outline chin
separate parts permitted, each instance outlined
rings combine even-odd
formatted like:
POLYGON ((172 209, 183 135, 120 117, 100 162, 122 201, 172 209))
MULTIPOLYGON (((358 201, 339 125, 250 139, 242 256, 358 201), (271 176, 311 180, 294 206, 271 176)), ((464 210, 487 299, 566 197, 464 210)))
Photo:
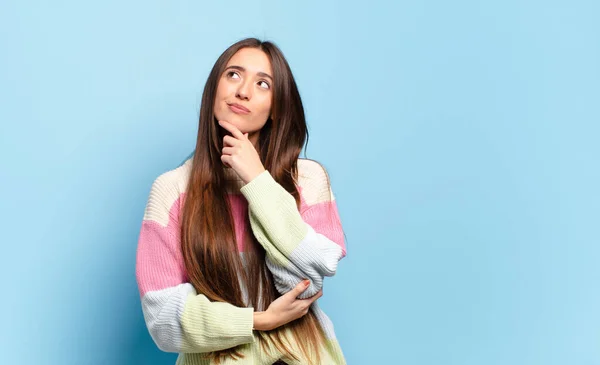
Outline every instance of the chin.
POLYGON ((244 123, 240 122, 238 118, 235 117, 237 116, 235 116, 227 117, 230 119, 225 119, 225 120, 237 127, 243 134, 244 132, 244 123))
POLYGON ((232 112, 226 114, 226 118, 225 120, 234 125, 243 132, 244 132, 247 122, 244 118, 244 117, 239 115, 232 112))

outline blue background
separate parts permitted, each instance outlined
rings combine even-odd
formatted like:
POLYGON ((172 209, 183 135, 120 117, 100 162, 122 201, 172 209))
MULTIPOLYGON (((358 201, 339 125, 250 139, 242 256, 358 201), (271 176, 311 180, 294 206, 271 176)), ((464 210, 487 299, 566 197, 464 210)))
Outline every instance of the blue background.
POLYGON ((411 1, 311 2, 89 1, 12 1, 0 5, 0 221, 2 225, 0 360, 1 364, 174 364, 176 355, 159 352, 145 329, 134 274, 137 239, 146 201, 153 178, 179 164, 194 148, 200 97, 209 71, 219 54, 232 43, 249 35, 276 41, 288 58, 301 91, 311 134, 306 156, 321 161, 329 170, 348 240, 348 253, 335 277, 327 280, 322 305, 331 317, 349 364, 600 364, 600 167, 600 5, 594 1, 411 1))

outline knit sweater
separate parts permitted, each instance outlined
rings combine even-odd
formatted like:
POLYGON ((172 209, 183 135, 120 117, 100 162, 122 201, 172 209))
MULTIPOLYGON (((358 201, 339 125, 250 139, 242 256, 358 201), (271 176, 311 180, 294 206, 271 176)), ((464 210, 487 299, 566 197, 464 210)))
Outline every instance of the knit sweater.
MULTIPOLYGON (((192 158, 188 158, 182 165, 159 176, 153 182, 145 210, 138 242, 136 261, 136 275, 145 323, 153 340, 161 351, 178 353, 176 365, 208 365, 214 363, 201 357, 202 353, 240 346, 245 357, 237 360, 228 359, 223 364, 271 364, 280 359, 291 365, 306 364, 283 355, 271 346, 271 353, 264 352, 259 344, 257 331, 253 329, 253 314, 255 309, 251 307, 238 307, 228 303, 211 301, 204 295, 196 291, 186 275, 180 244, 180 232, 181 212, 185 199, 187 183, 192 167, 192 158)), ((225 168, 226 179, 232 183, 226 194, 232 210, 238 249, 243 260, 245 231, 250 229, 266 252, 265 263, 272 274, 276 288, 280 294, 287 293, 304 279, 309 279, 311 285, 298 298, 307 298, 314 295, 322 288, 324 276, 334 276, 339 262, 346 254, 344 238, 336 202, 324 168, 312 160, 298 159, 298 177, 296 184, 301 197, 301 209, 297 208, 294 197, 275 181, 267 169, 247 184, 239 178, 232 168, 225 168), (250 228, 244 217, 249 214, 250 228)), ((325 332, 326 342, 320 345, 321 365, 347 364, 335 335, 332 322, 315 300, 311 308, 325 332)), ((289 346, 293 349, 299 349, 290 341, 289 346)))

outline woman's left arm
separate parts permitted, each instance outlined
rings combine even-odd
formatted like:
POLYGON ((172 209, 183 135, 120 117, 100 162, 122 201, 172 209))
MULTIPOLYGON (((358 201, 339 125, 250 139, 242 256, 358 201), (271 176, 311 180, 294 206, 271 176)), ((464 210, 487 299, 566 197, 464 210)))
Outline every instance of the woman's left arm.
POLYGON ((310 193, 315 199, 301 214, 298 210, 294 197, 272 178, 268 170, 264 171, 240 189, 248 202, 250 222, 254 235, 266 251, 266 263, 274 278, 276 288, 282 294, 287 293, 301 281, 307 278, 310 282, 309 288, 300 295, 300 299, 311 297, 322 289, 324 276, 333 276, 337 269, 338 263, 346 254, 346 250, 341 223, 334 196, 326 177, 326 171, 321 167, 322 172, 310 177, 312 182, 308 188, 314 190, 310 193))

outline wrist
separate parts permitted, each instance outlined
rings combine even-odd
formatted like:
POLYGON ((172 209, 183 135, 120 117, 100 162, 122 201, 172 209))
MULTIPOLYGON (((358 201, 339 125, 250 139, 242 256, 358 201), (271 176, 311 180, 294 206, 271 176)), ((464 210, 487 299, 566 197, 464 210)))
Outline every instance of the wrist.
POLYGON ((265 171, 267 170, 263 167, 253 172, 255 173, 250 174, 249 178, 247 178, 244 182, 245 184, 249 184, 251 182, 257 177, 265 171))
POLYGON ((270 330, 274 328, 273 323, 270 316, 267 312, 254 312, 254 320, 253 329, 256 330, 265 331, 270 330))

